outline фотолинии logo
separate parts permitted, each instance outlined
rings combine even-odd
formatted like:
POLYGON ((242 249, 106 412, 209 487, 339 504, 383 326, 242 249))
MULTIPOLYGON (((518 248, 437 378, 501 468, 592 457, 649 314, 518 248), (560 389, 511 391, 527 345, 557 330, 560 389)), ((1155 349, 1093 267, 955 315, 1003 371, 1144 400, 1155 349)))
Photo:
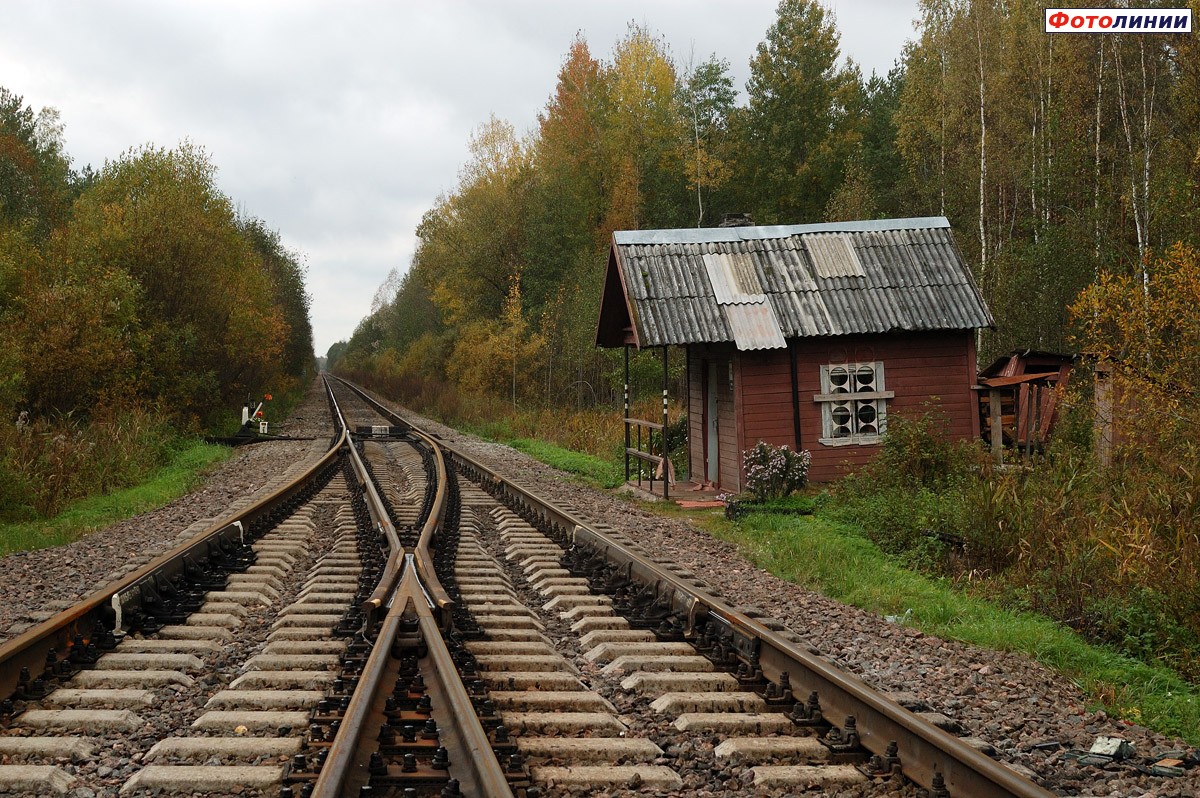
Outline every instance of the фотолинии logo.
POLYGON ((1176 9, 1114 9, 1092 8, 1048 8, 1045 12, 1045 31, 1050 33, 1192 33, 1192 12, 1190 8, 1176 9))

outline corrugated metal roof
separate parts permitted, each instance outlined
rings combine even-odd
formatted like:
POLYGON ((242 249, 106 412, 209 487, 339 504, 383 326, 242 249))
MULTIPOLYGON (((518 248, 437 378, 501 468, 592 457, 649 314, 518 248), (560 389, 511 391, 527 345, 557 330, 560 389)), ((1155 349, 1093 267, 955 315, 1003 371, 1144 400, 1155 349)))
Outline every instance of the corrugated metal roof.
POLYGON ((731 330, 736 347, 741 351, 752 350, 783 348, 787 345, 781 331, 779 322, 770 305, 764 300, 763 302, 725 305, 721 308, 731 330))
POLYGON ((948 221, 942 217, 807 225, 635 231, 618 231, 612 236, 640 346, 733 341, 743 350, 784 346, 784 338, 986 327, 995 324, 952 238, 948 221))
POLYGON ((848 236, 842 233, 814 233, 805 236, 804 240, 808 248, 808 252, 813 261, 817 275, 824 278, 843 277, 865 277, 862 265, 848 236))
POLYGON ((736 253, 704 253, 701 257, 717 303, 721 305, 744 303, 762 304, 767 299, 751 265, 746 262, 746 258, 736 253))
POLYGON ((949 228, 949 221, 944 217, 915 217, 889 220, 871 220, 795 225, 753 226, 718 228, 690 228, 655 230, 615 231, 613 235, 615 244, 670 244, 712 243, 786 238, 810 233, 831 232, 861 232, 903 229, 908 230, 949 228))

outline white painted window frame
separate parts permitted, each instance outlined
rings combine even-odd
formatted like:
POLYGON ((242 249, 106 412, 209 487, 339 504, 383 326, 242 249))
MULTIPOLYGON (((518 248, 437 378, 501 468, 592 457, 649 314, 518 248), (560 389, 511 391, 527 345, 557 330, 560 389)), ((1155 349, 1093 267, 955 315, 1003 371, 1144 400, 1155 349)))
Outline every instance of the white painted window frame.
POLYGON ((822 393, 813 396, 813 400, 821 406, 822 434, 819 443, 826 446, 875 445, 881 443, 887 424, 887 402, 895 398, 894 392, 886 390, 886 381, 884 364, 881 360, 871 362, 860 362, 834 363, 821 366, 820 371, 822 393), (847 437, 833 437, 833 425, 832 411, 835 403, 863 401, 876 399, 878 433, 861 435, 853 434, 847 437), (870 366, 876 374, 876 390, 869 392, 845 393, 834 393, 829 376, 831 369, 841 367, 852 373, 863 366, 870 366))

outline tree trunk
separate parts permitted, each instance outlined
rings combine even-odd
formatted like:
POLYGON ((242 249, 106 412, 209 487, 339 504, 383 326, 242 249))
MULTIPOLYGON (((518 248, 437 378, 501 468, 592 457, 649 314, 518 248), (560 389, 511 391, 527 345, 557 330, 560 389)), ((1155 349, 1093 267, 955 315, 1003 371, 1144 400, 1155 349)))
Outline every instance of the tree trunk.
MULTIPOLYGON (((980 135, 979 142, 979 215, 978 228, 980 247, 980 284, 986 296, 988 292, 987 284, 988 272, 988 247, 986 223, 986 192, 987 162, 986 139, 987 134, 985 110, 985 76, 981 21, 975 17, 978 57, 978 80, 980 135)), ((982 329, 977 334, 977 348, 981 342, 982 329)))
POLYGON ((1103 44, 1104 36, 1097 37, 1099 58, 1096 85, 1094 144, 1093 203, 1094 223, 1094 267, 1093 280, 1098 279, 1100 264, 1100 190, 1101 168, 1101 136, 1103 83, 1104 69, 1104 49, 1103 44))

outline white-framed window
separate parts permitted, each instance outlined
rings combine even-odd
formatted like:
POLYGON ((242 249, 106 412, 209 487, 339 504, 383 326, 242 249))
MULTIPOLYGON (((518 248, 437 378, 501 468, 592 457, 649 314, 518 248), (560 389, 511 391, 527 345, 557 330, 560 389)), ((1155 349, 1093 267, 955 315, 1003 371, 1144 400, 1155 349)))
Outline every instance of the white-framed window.
POLYGON ((822 393, 814 396, 814 401, 820 404, 822 416, 822 436, 819 442, 830 446, 879 443, 886 429, 887 401, 894 398, 894 392, 885 390, 884 363, 876 361, 864 363, 846 363, 821 366, 821 381, 822 393))

